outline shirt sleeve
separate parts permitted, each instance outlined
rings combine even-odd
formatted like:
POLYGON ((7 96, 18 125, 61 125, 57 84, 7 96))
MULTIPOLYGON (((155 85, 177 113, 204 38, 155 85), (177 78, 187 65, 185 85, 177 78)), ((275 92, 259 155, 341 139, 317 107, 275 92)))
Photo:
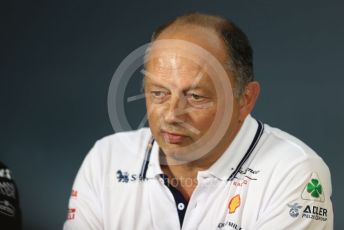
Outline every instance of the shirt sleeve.
POLYGON ((103 229, 101 209, 102 204, 101 191, 101 172, 99 164, 99 155, 95 144, 84 160, 78 172, 75 180, 73 186, 70 197, 67 216, 66 220, 63 227, 64 230, 98 230, 103 229))
POLYGON ((330 172, 328 168, 321 158, 316 157, 305 159, 298 161, 286 168, 285 161, 276 166, 276 171, 272 177, 269 192, 267 192, 266 197, 269 197, 262 206, 264 206, 256 224, 258 230, 285 229, 329 230, 333 230, 333 212, 331 198, 332 190, 330 172))

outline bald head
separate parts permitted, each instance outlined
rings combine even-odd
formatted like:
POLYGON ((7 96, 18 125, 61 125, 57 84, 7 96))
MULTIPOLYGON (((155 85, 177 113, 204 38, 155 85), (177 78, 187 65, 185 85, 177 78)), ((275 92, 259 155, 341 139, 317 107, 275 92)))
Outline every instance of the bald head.
POLYGON ((159 39, 172 39, 177 38, 193 42, 199 45, 216 55, 220 62, 224 64, 225 68, 234 75, 235 86, 235 96, 240 96, 249 82, 253 81, 253 64, 252 49, 246 35, 232 22, 222 17, 209 15, 198 13, 192 13, 178 17, 167 23, 159 27, 152 35, 152 41, 159 39), (198 44, 197 41, 198 41, 202 44, 198 44))

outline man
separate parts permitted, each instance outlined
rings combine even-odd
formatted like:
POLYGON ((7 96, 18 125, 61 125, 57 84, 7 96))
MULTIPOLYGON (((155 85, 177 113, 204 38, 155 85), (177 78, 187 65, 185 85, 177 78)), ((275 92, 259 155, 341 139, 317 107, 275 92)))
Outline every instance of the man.
POLYGON ((98 141, 85 159, 77 175, 70 200, 68 217, 63 229, 241 229, 333 229, 333 220, 330 172, 321 158, 312 150, 299 140, 284 132, 254 119, 250 115, 260 91, 259 83, 253 80, 252 61, 252 50, 244 33, 232 23, 220 17, 194 13, 179 17, 158 29, 153 35, 151 44, 146 55, 144 84, 149 127, 130 132, 118 133, 98 141))

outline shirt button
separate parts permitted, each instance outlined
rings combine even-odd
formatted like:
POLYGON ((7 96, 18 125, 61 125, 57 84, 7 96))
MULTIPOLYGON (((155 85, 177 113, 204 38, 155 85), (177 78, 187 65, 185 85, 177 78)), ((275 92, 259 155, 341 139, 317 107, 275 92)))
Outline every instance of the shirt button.
POLYGON ((185 206, 183 203, 179 203, 177 207, 179 208, 177 209, 181 211, 184 210, 185 206))

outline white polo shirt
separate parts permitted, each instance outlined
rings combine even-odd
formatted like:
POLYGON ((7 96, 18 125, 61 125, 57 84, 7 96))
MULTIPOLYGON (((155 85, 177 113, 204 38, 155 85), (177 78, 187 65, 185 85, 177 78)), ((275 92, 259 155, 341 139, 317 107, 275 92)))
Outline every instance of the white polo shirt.
POLYGON ((197 178, 198 184, 189 201, 185 201, 181 194, 169 184, 164 176, 159 163, 159 145, 154 141, 151 150, 147 145, 152 141, 150 129, 144 128, 136 131, 119 133, 104 138, 98 141, 86 157, 75 180, 69 204, 68 216, 64 226, 65 230, 91 230, 103 229, 108 230, 155 229, 159 230, 196 229, 208 230, 217 229, 257 229, 261 230, 292 229, 333 229, 333 213, 331 201, 331 181, 329 169, 320 157, 311 149, 298 139, 278 129, 263 124, 248 116, 237 135, 227 150, 208 170, 198 172, 197 178))

